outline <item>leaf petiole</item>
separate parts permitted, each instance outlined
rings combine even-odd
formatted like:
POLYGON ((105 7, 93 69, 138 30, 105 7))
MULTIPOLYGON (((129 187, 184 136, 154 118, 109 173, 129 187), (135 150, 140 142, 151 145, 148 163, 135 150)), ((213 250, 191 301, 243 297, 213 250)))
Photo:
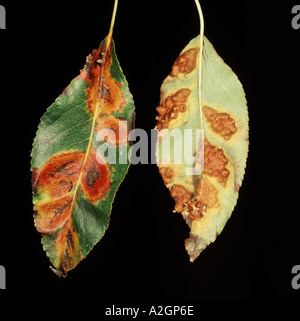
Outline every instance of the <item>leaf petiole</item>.
POLYGON ((113 11, 111 21, 109 32, 107 37, 108 41, 107 39, 107 44, 106 48, 109 48, 111 42, 115 20, 118 4, 118 0, 115 0, 114 3, 113 11))
POLYGON ((198 0, 194 0, 199 14, 200 24, 200 35, 199 46, 200 50, 199 51, 199 78, 198 82, 199 90, 199 98, 200 118, 200 129, 203 129, 202 110, 202 92, 201 88, 202 78, 202 60, 203 50, 204 30, 204 19, 202 11, 200 4, 198 0))

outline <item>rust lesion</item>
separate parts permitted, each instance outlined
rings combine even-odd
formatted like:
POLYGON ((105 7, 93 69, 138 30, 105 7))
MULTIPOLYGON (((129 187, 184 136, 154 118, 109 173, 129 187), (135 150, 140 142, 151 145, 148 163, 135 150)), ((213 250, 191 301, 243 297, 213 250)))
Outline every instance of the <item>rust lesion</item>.
POLYGON ((197 193, 194 201, 190 202, 188 205, 188 217, 192 220, 200 220, 206 213, 207 209, 212 208, 219 207, 219 199, 218 192, 217 188, 213 185, 207 177, 203 176, 200 181, 197 188, 196 193, 197 193))
POLYGON ((62 257, 61 263, 60 270, 64 271, 65 273, 72 269, 75 264, 73 256, 74 255, 73 253, 75 248, 72 234, 70 230, 69 229, 66 235, 66 245, 65 250, 62 257))
POLYGON ((173 172, 171 168, 169 167, 161 167, 160 166, 159 171, 162 177, 164 182, 166 185, 171 183, 173 180, 173 172))
POLYGON ((70 225, 70 222, 68 221, 65 226, 63 230, 59 233, 56 239, 55 238, 53 249, 57 250, 57 256, 56 261, 52 264, 58 269, 51 268, 53 272, 60 276, 66 277, 68 272, 76 266, 81 260, 81 256, 79 246, 79 240, 74 230, 70 225))
POLYGON ((184 113, 186 112, 188 108, 186 103, 189 95, 190 95, 191 90, 186 88, 183 88, 178 91, 174 94, 169 96, 164 100, 163 104, 157 107, 156 109, 158 113, 157 120, 157 124, 156 128, 159 130, 166 128, 168 128, 170 122, 178 117, 179 113, 184 113))
POLYGON ((195 201, 191 201, 188 205, 188 217, 192 220, 200 220, 204 215, 204 211, 205 213, 206 208, 205 204, 204 204, 199 201, 193 200, 195 201))
POLYGON ((53 214, 49 222, 51 225, 55 219, 58 215, 63 215, 63 213, 65 210, 69 210, 70 204, 71 206, 72 199, 66 198, 61 204, 57 202, 52 206, 49 207, 49 212, 47 213, 50 217, 49 213, 53 214))
POLYGON ((100 64, 101 65, 105 64, 106 58, 106 52, 100 52, 99 57, 96 61, 96 63, 100 64))
POLYGON ((201 202, 206 205, 210 208, 212 208, 216 206, 219 206, 218 194, 218 190, 217 189, 210 181, 207 177, 203 176, 198 185, 197 190, 196 200, 201 202))
POLYGON ((91 84, 96 81, 100 73, 101 67, 100 69, 101 65, 98 61, 100 58, 101 60, 103 47, 101 47, 97 49, 93 49, 91 54, 89 54, 86 58, 86 62, 83 69, 80 74, 77 78, 81 78, 88 82, 90 84, 91 84))
POLYGON ((204 166, 203 173, 209 176, 215 177, 220 184, 224 187, 226 186, 227 181, 228 177, 230 174, 230 172, 226 167, 228 163, 228 159, 225 155, 222 149, 219 148, 213 145, 205 139, 204 142, 204 166))
POLYGON ((86 185, 87 185, 92 188, 94 188, 94 186, 95 182, 99 179, 100 175, 97 168, 95 164, 93 164, 91 168, 87 171, 86 178, 86 185))
POLYGON ((99 152, 96 157, 96 150, 91 150, 84 167, 83 173, 82 174, 80 188, 85 197, 89 202, 96 203, 101 199, 105 199, 110 188, 111 184, 110 170, 109 166, 99 152))
POLYGON ((184 209, 185 205, 189 202, 192 196, 192 194, 182 185, 178 184, 174 184, 171 189, 170 191, 171 197, 175 200, 176 204, 174 209, 175 211, 176 212, 181 213, 184 209))
POLYGON ((49 176, 53 178, 54 177, 65 177, 67 178, 75 174, 76 174, 76 170, 73 170, 76 168, 75 161, 76 160, 69 160, 62 164, 58 163, 56 167, 55 167, 50 171, 49 176))
POLYGON ((128 138, 128 125, 125 118, 118 118, 111 116, 101 116, 103 117, 99 117, 97 123, 95 127, 95 132, 97 132, 98 137, 105 142, 107 142, 115 146, 123 145, 127 145, 129 143, 128 138), (110 130, 114 132, 115 136, 106 135, 106 130, 110 130))
POLYGON ((218 112, 214 109, 210 107, 204 105, 203 110, 204 115, 210 124, 211 129, 216 133, 222 136, 225 140, 229 140, 233 134, 234 134, 238 131, 237 130, 234 119, 227 113, 220 113, 218 112))
POLYGON ((83 78, 90 86, 86 89, 87 97, 87 105, 86 109, 94 115, 94 117, 96 112, 98 116, 103 114, 107 115, 111 115, 113 112, 122 111, 127 102, 123 96, 121 88, 123 84, 122 82, 118 83, 111 74, 110 69, 112 62, 111 47, 107 48, 106 39, 98 49, 94 49, 91 54, 87 57, 85 66, 84 67, 79 78, 83 78))
POLYGON ((170 74, 173 77, 177 77, 179 73, 186 74, 190 73, 191 72, 195 69, 197 60, 197 56, 200 49, 192 48, 183 53, 177 58, 172 67, 172 70, 170 74))
POLYGON ((65 193, 66 190, 67 192, 68 194, 72 189, 74 185, 72 181, 68 180, 69 179, 62 178, 58 183, 61 188, 60 193, 65 193))
POLYGON ((82 152, 62 152, 51 157, 45 164, 41 170, 34 174, 34 191, 47 195, 53 200, 66 196, 70 193, 77 179, 79 174, 78 174, 81 167, 84 155, 82 152))
POLYGON ((68 195, 62 198, 52 201, 47 202, 38 206, 34 216, 35 218, 35 224, 38 231, 42 233, 47 234, 55 232, 59 228, 63 226, 70 218, 70 206, 72 201, 72 197, 68 195))

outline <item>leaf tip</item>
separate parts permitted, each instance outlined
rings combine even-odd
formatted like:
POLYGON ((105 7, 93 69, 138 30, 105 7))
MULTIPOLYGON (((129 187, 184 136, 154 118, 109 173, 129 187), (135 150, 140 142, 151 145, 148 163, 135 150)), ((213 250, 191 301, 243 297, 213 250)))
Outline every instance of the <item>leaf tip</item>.
POLYGON ((51 266, 48 267, 53 271, 54 275, 55 274, 59 277, 60 277, 66 278, 67 276, 67 272, 65 275, 64 272, 56 269, 51 266))

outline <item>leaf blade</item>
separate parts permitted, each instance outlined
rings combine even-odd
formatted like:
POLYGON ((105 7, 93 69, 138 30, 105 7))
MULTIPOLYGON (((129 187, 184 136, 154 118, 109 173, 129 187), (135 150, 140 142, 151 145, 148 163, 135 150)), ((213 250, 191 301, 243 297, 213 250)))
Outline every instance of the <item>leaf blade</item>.
MULTIPOLYGON (((112 164, 101 163, 97 160, 102 157, 99 153, 98 148, 102 143, 97 138, 97 131, 103 128, 115 130, 118 138, 121 120, 128 121, 129 126, 126 130, 133 126, 134 112, 134 103, 126 81, 116 56, 114 42, 107 37, 101 43, 99 49, 95 50, 88 56, 85 67, 48 109, 42 119, 33 145, 31 167, 33 174, 33 197, 35 213, 35 223, 37 230, 43 234, 42 243, 45 250, 58 274, 64 276, 80 262, 103 236, 108 226, 112 203, 118 188, 128 171, 129 161, 116 167, 112 164)), ((127 152, 129 148, 127 137, 116 141, 117 148, 124 146, 127 152)))
MULTIPOLYGON (((191 41, 182 51, 172 67, 171 74, 162 82, 160 105, 157 109, 158 115, 157 129, 180 129, 183 135, 185 129, 200 129, 203 122, 204 136, 204 148, 203 155, 199 155, 196 148, 195 140, 193 137, 193 153, 204 159, 204 168, 202 174, 188 177, 185 173, 186 163, 176 164, 173 158, 169 165, 162 165, 163 159, 161 155, 162 146, 169 137, 162 135, 157 142, 157 150, 158 166, 164 182, 175 201, 175 211, 182 214, 190 228, 190 238, 184 242, 191 261, 195 260, 208 244, 214 241, 223 229, 233 210, 238 197, 238 191, 243 179, 248 149, 248 120, 247 105, 243 88, 236 76, 218 55, 209 41, 204 36, 201 88, 197 87, 199 74, 199 36, 191 41), (189 93, 185 97, 178 99, 178 95, 184 90, 189 93), (184 112, 178 112, 178 102, 184 105, 184 112)), ((175 139, 173 152, 180 147, 184 150, 184 143, 175 139)))

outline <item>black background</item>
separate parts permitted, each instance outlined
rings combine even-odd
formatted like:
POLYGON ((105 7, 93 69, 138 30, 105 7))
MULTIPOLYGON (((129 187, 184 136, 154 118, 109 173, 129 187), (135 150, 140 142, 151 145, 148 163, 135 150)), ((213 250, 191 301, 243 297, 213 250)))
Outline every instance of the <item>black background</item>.
MULTIPOLYGON (((293 30, 291 24, 291 9, 297 2, 227 1, 202 0, 205 21, 205 33, 219 54, 238 76, 245 89, 250 117, 250 148, 245 177, 234 212, 216 241, 209 246, 194 263, 190 263, 183 243, 189 234, 189 229, 179 214, 172 213, 173 203, 155 165, 137 165, 131 167, 115 198, 109 227, 103 238, 83 261, 64 279, 58 278, 49 268, 50 263, 42 249, 40 236, 33 225, 30 177, 30 151, 39 120, 47 108, 78 73, 85 63, 85 58, 108 33, 113 1, 107 1, 23 2, 1 1, 7 12, 7 30, 0 30, 1 101, 1 186, 0 235, 0 262, 7 270, 7 290, 1 292, 1 298, 26 299, 94 299, 105 306, 113 303, 123 305, 162 302, 192 302, 223 300, 300 300, 300 292, 291 287, 291 268, 300 262, 299 251, 300 237, 297 187, 299 162, 297 153, 299 93, 299 78, 300 30, 293 30)), ((175 59, 188 42, 199 33, 199 23, 197 11, 193 1, 178 1, 164 0, 156 1, 120 0, 114 31, 117 55, 133 95, 136 107, 136 127, 149 131, 154 127, 161 83, 168 74, 175 59)))

